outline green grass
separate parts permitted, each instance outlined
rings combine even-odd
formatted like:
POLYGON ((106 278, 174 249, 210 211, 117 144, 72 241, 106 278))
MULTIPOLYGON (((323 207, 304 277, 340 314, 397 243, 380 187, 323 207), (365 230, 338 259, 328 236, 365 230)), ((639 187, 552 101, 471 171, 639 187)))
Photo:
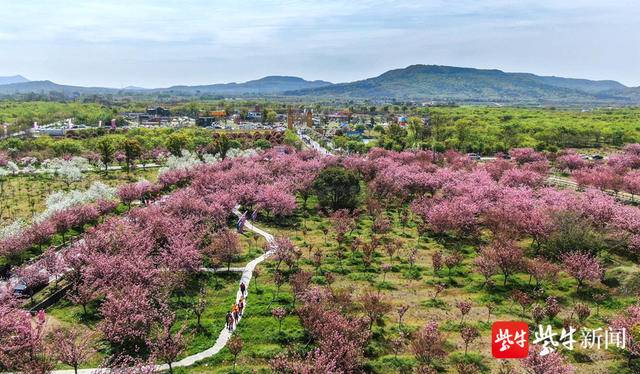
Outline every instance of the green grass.
MULTIPOLYGON (((305 333, 296 315, 291 314, 293 301, 290 288, 285 285, 280 290, 278 298, 274 300, 276 287, 270 274, 258 277, 258 288, 253 282, 250 286, 250 293, 246 310, 240 323, 235 333, 241 337, 244 343, 243 349, 238 358, 237 373, 251 373, 254 369, 259 372, 267 370, 269 360, 279 353, 283 352, 288 344, 296 345, 306 343, 305 333), (288 312, 287 316, 283 319, 281 332, 279 330, 279 322, 270 314, 275 307, 284 307, 288 312)), ((233 358, 226 348, 217 355, 202 362, 192 368, 184 369, 179 373, 228 373, 232 371, 233 358)))
MULTIPOLYGON (((53 175, 21 175, 8 177, 4 184, 0 202, 0 227, 9 224, 18 219, 30 221, 34 215, 44 211, 46 199, 52 193, 67 190, 67 185, 61 180, 53 175)), ((85 190, 94 182, 99 181, 110 186, 116 186, 135 181, 143 178, 152 181, 156 181, 158 169, 138 169, 128 174, 124 171, 111 171, 106 175, 96 172, 85 172, 83 180, 71 184, 70 189, 85 190)))
MULTIPOLYGON (((373 326, 372 337, 365 349, 365 370, 374 373, 398 372, 415 368, 417 364, 408 344, 394 353, 389 340, 403 332, 416 331, 431 320, 437 321, 447 341, 447 350, 452 354, 437 364, 445 371, 452 372, 458 363, 475 363, 483 373, 496 370, 499 363, 492 359, 488 342, 492 322, 499 320, 524 320, 533 325, 530 306, 522 313, 522 309, 509 298, 514 289, 533 291, 526 273, 515 273, 504 286, 501 275, 493 276, 494 286, 485 286, 483 277, 473 271, 473 260, 482 241, 473 242, 433 236, 418 238, 415 222, 400 228, 397 211, 388 212, 394 227, 387 237, 399 238, 403 248, 391 259, 380 247, 369 265, 364 264, 362 252, 351 252, 350 243, 356 236, 366 242, 371 239, 371 217, 365 216, 344 243, 337 243, 332 231, 325 237, 322 228, 331 226, 329 220, 308 208, 309 218, 303 219, 302 212, 284 222, 257 222, 273 234, 290 237, 304 253, 297 266, 314 274, 312 283, 326 285, 325 272, 332 272, 337 279, 329 286, 336 290, 348 290, 357 304, 358 296, 369 290, 379 292, 392 306, 391 312, 373 326), (466 356, 460 335, 460 313, 455 305, 458 300, 470 300, 473 304, 472 310, 464 319, 465 324, 479 329, 482 336, 471 344, 466 356), (431 256, 439 250, 449 253, 455 251, 464 253, 463 263, 449 273, 446 268, 436 274, 432 269, 431 256), (322 249, 324 260, 319 270, 314 267, 311 254, 317 249, 322 249), (400 327, 395 309, 403 305, 410 306, 400 327), (416 262, 412 265, 406 260, 411 248, 419 248, 416 262), (434 300, 435 284, 445 283, 448 287, 434 300), (385 277, 381 269, 382 264, 391 265, 385 277), (489 317, 486 306, 489 302, 495 305, 489 317), (338 257, 339 245, 344 245, 343 258, 338 257)), ((236 332, 244 341, 244 347, 238 358, 237 369, 238 373, 268 372, 269 360, 279 353, 292 349, 304 353, 313 346, 295 314, 292 292, 288 284, 282 285, 278 297, 274 299, 276 290, 273 281, 274 262, 266 261, 259 266, 263 274, 250 287, 251 293, 244 317, 236 332), (279 323, 270 313, 277 306, 285 307, 288 313, 279 332, 279 323)), ((636 301, 633 296, 621 294, 617 288, 609 289, 603 284, 586 287, 576 293, 576 281, 562 272, 557 281, 545 283, 533 302, 541 304, 549 296, 556 296, 562 305, 562 312, 552 321, 543 320, 560 330, 563 320, 569 317, 575 302, 587 303, 592 309, 592 314, 583 324, 591 328, 599 327, 636 301), (606 289, 611 296, 602 303, 597 317, 591 295, 606 289)), ((216 289, 215 275, 202 275, 210 305, 203 319, 203 332, 196 329, 195 320, 186 306, 193 298, 198 288, 195 281, 189 285, 185 296, 172 298, 172 308, 176 310, 180 326, 185 323, 190 337, 186 355, 200 351, 212 345, 224 323, 223 318, 233 300, 239 274, 220 275, 221 288, 216 289)), ((624 358, 612 351, 590 351, 578 349, 565 357, 576 366, 578 372, 620 369, 624 358)), ((222 352, 190 368, 175 370, 180 373, 228 373, 233 371, 233 357, 225 347, 222 352)), ((80 321, 78 308, 62 302, 50 313, 64 323, 82 322, 90 327, 96 320, 80 321)), ((246 250, 234 263, 241 264, 262 253, 262 238, 255 244, 252 233, 245 233, 241 240, 246 250)), ((627 259, 615 257, 615 264, 631 271, 638 267, 627 259)), ((354 312, 363 315, 364 310, 356 308, 354 312)), ((315 201, 310 198, 309 207, 314 207, 315 201)))
MULTIPOLYGON (((240 273, 223 273, 219 274, 201 273, 189 280, 183 294, 171 296, 170 305, 176 315, 175 330, 185 326, 185 339, 188 346, 179 358, 185 357, 210 348, 215 342, 219 333, 224 327, 226 313, 234 302, 240 277, 240 273), (191 310, 190 306, 196 299, 201 286, 206 290, 207 307, 201 318, 201 327, 197 325, 196 317, 191 310)), ((50 326, 63 325, 74 325, 83 326, 87 331, 95 329, 100 320, 99 315, 99 302, 91 303, 88 307, 88 313, 85 317, 81 306, 72 304, 67 299, 63 299, 47 310, 50 326)), ((109 351, 108 343, 97 339, 98 354, 88 362, 82 367, 96 367, 105 358, 109 351)))
MULTIPOLYGON (((310 199, 308 212, 310 216, 304 220, 301 211, 285 225, 274 222, 263 223, 272 233, 290 237, 302 250, 303 256, 298 265, 317 274, 312 264, 309 248, 321 248, 324 256, 322 270, 334 273, 336 279, 331 288, 350 288, 355 298, 367 289, 379 290, 393 306, 392 310, 384 319, 384 325, 374 327, 374 335, 367 349, 367 370, 376 373, 397 372, 402 368, 415 365, 409 348, 405 347, 396 358, 385 340, 398 332, 396 309, 401 305, 411 305, 403 320, 406 328, 416 330, 432 319, 438 321, 453 353, 443 364, 452 371, 459 362, 475 362, 484 373, 496 369, 498 362, 492 359, 488 342, 492 322, 498 320, 524 320, 533 325, 530 306, 522 313, 522 308, 510 300, 511 292, 516 289, 534 291, 526 273, 515 273, 503 286, 503 276, 492 276, 495 286, 484 286, 484 277, 474 272, 473 261, 482 240, 461 242, 456 239, 437 236, 418 238, 415 222, 403 229, 400 225, 397 211, 390 212, 393 224, 392 232, 386 235, 400 240, 404 243, 398 255, 391 260, 382 248, 378 249, 371 265, 364 265, 361 253, 352 253, 349 248, 350 241, 356 237, 367 242, 372 237, 370 217, 364 216, 346 242, 345 258, 341 260, 336 256, 338 245, 331 229, 325 240, 322 227, 331 227, 328 218, 316 214, 313 208, 316 202, 310 199), (464 349, 460 335, 460 313, 454 303, 459 300, 470 300, 473 304, 472 310, 465 318, 465 324, 477 327, 483 336, 469 346, 469 355, 463 356, 464 349), (465 257, 463 263, 449 274, 446 268, 436 274, 432 270, 431 257, 438 249, 446 252, 461 251, 465 257), (413 267, 406 260, 411 248, 418 248, 418 259, 413 267), (434 286, 439 283, 446 283, 448 288, 433 301, 434 286), (381 267, 383 263, 391 264, 391 268, 383 279, 381 267), (485 306, 489 302, 497 304, 488 320, 488 311, 485 306)), ((620 293, 601 284, 587 287, 576 294, 576 280, 561 272, 557 281, 542 284, 543 290, 533 302, 542 304, 547 296, 555 296, 561 301, 562 311, 554 321, 544 321, 552 324, 559 330, 562 326, 562 319, 570 317, 574 302, 586 303, 592 310, 592 315, 583 323, 588 327, 599 327, 604 325, 603 321, 616 316, 636 299, 620 293), (595 305, 590 295, 607 290, 611 295, 600 307, 600 315, 595 317, 595 305)), ((579 371, 605 369, 621 359, 612 351, 578 351, 566 357, 579 371), (588 361, 589 356, 598 355, 598 360, 588 361)), ((634 269, 638 267, 627 259, 616 257, 614 262, 634 269)), ((323 277, 316 275, 313 280, 321 285, 323 277)))

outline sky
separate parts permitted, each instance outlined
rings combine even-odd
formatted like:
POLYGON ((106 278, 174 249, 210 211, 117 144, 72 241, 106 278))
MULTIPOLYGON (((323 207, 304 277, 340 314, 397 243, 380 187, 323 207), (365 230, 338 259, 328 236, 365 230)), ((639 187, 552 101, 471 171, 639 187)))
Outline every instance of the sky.
POLYGON ((207 84, 245 81, 268 75, 292 75, 311 80, 320 79, 335 82, 353 81, 379 75, 387 70, 415 64, 430 64, 499 69, 507 71, 592 79, 613 79, 630 86, 640 86, 640 0, 410 0, 291 1, 255 0, 205 1, 121 0, 34 0, 26 1, 0 0, 0 76, 20 74, 32 80, 51 80, 57 83, 90 86, 123 87, 127 86, 160 87, 181 84, 207 84))

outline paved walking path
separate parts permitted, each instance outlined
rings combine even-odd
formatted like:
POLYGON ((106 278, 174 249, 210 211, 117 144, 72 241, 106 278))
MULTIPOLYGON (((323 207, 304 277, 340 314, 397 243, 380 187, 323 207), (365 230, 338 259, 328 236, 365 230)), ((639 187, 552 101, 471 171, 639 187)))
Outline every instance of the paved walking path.
MULTIPOLYGON (((210 357, 216 354, 223 349, 232 334, 225 326, 221 331, 214 345, 206 350, 184 358, 172 364, 172 368, 191 366, 197 362, 210 357)), ((245 311, 249 292, 249 287, 255 267, 269 257, 274 249, 270 249, 262 255, 254 259, 243 268, 232 268, 231 271, 242 271, 242 276, 240 282, 246 284, 245 297, 245 311)), ((274 239, 273 235, 255 226, 247 220, 244 225, 245 229, 255 232, 265 238, 269 244, 273 243, 274 239)), ((96 372, 104 372, 109 370, 104 368, 91 368, 87 369, 79 369, 78 374, 88 374, 96 372)), ((69 369, 65 370, 56 370, 51 373, 55 374, 74 374, 74 370, 69 369)), ((165 371, 169 369, 168 365, 164 364, 155 366, 155 371, 165 371)), ((216 269, 204 268, 200 270, 213 272, 222 271, 226 271, 226 268, 216 269)), ((236 297, 236 304, 242 295, 239 287, 236 297)), ((237 216, 241 215, 237 207, 233 211, 237 216)), ((242 319, 240 315, 238 322, 242 319)))
MULTIPOLYGON (((569 178, 562 177, 551 175, 546 180, 548 184, 554 185, 571 189, 576 190, 580 189, 578 183, 573 180, 569 178)), ((636 202, 635 196, 629 193, 622 191, 604 190, 602 191, 610 195, 615 199, 623 203, 632 203, 636 202)))
POLYGON ((203 267, 199 270, 203 272, 215 273, 236 272, 244 272, 245 268, 246 267, 234 267, 226 268, 228 267, 211 268, 203 267))

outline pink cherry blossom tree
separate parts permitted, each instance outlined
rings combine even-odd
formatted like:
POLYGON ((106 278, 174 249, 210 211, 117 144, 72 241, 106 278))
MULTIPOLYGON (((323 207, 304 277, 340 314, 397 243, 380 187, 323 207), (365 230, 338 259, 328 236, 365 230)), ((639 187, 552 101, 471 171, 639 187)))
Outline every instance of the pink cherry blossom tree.
POLYGON ((603 272, 603 268, 596 258, 585 252, 576 251, 565 255, 562 260, 565 271, 575 278, 578 282, 577 291, 581 288, 585 282, 595 282, 601 279, 603 272))
POLYGON ((531 187, 538 187, 542 185, 545 179, 544 175, 535 171, 518 168, 516 168, 505 171, 500 179, 500 184, 507 186, 514 187, 522 187, 526 186, 531 187))
POLYGON ((521 248, 512 240, 502 238, 498 238, 492 242, 492 244, 483 248, 479 256, 480 260, 477 260, 476 264, 481 263, 487 274, 491 273, 490 268, 499 271, 504 277, 503 285, 506 285, 509 277, 516 272, 523 268, 523 253, 521 248))
POLYGON ((272 314, 278 321, 279 325, 278 334, 280 334, 282 329, 282 324, 283 320, 286 315, 286 309, 285 309, 281 307, 278 307, 272 310, 272 314))
POLYGON ((514 148, 509 151, 509 155, 519 164, 532 163, 530 162, 542 161, 546 159, 544 155, 538 152, 531 148, 514 148))
POLYGON ((26 285, 28 293, 32 304, 33 302, 33 297, 37 289, 47 284, 49 279, 47 272, 39 264, 35 264, 22 267, 16 273, 19 279, 26 285))
POLYGON ((623 178, 624 190, 632 194, 632 199, 636 200, 634 196, 640 194, 640 171, 629 171, 623 178))
POLYGON ((480 337, 480 333, 477 328, 470 326, 466 326, 461 329, 460 333, 464 344, 464 352, 465 356, 467 355, 468 347, 475 340, 480 337))
POLYGON ((44 343, 45 314, 41 310, 37 315, 35 321, 32 321, 31 315, 27 312, 16 307, 17 303, 5 299, 0 307, 0 367, 6 370, 14 370, 29 373, 47 373, 52 369, 53 365, 47 354, 44 343))
POLYGON ((557 352, 552 352, 546 355, 540 355, 541 348, 537 345, 531 345, 528 356, 520 362, 528 374, 574 374, 574 369, 572 365, 566 363, 562 356, 557 352))
POLYGON ((368 316, 369 324, 369 330, 371 330, 374 323, 381 319, 385 314, 389 313, 391 309, 391 305, 378 293, 368 291, 360 297, 363 309, 368 316))
POLYGON ((100 308, 100 312, 102 319, 97 326, 104 336, 106 340, 117 346, 130 349, 130 347, 142 347, 154 324, 159 320, 160 314, 156 301, 152 300, 152 295, 143 286, 137 285, 131 285, 128 289, 124 289, 109 293, 100 308))
POLYGON ((438 326, 435 322, 429 322, 415 334, 415 336, 411 344, 411 349, 418 361, 423 364, 428 365, 432 364, 434 360, 445 357, 447 356, 447 352, 444 347, 446 341, 439 331, 438 326))
POLYGON ((178 357, 184 350, 186 346, 183 335, 184 335, 185 326, 183 326, 175 332, 171 331, 175 321, 175 317, 172 313, 168 313, 161 318, 161 323, 156 333, 149 340, 148 345, 151 349, 152 355, 169 366, 169 372, 172 373, 173 369, 172 364, 176 361, 178 357))
POLYGON ((563 170, 573 171, 574 170, 581 169, 587 166, 587 162, 578 154, 574 152, 567 152, 567 153, 556 158, 555 162, 558 169, 563 170))
POLYGON ((294 196, 286 191, 286 190, 283 186, 275 185, 266 185, 261 186, 256 196, 256 208, 259 210, 265 211, 277 217, 282 217, 291 215, 297 206, 294 196))
POLYGON ((471 302, 463 300, 460 300, 456 302, 456 306, 460 312, 461 316, 460 324, 462 325, 464 321, 464 317, 471 311, 472 306, 471 302))
POLYGON ((626 336, 626 347, 629 363, 630 366, 631 360, 640 357, 640 340, 638 340, 638 336, 635 332, 640 324, 640 305, 634 305, 629 307, 620 315, 611 322, 611 328, 620 330, 624 329, 627 331, 626 336))
POLYGON ((87 361, 96 352, 94 348, 95 340, 95 334, 83 332, 80 328, 76 327, 62 328, 64 327, 55 327, 48 335, 50 342, 49 344, 55 347, 52 351, 55 358, 61 362, 72 367, 77 374, 79 366, 87 361))
POLYGON ((221 262, 227 264, 227 269, 230 270, 230 265, 240 254, 241 250, 238 235, 234 232, 225 228, 216 233, 208 249, 210 254, 221 262))
POLYGON ((294 267, 297 262, 302 255, 302 253, 298 247, 288 238, 284 236, 279 236, 275 238, 272 247, 274 252, 273 254, 273 258, 276 262, 275 270, 278 271, 282 263, 288 264, 289 268, 294 267))

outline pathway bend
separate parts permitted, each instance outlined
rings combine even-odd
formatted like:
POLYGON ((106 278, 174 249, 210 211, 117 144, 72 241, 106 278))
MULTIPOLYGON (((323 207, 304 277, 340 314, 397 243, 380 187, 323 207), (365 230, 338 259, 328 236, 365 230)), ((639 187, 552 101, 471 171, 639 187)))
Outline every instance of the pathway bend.
MULTIPOLYGON (((268 244, 269 250, 260 256, 249 262, 242 270, 241 280, 238 284, 238 290, 236 296, 236 304, 242 295, 239 287, 240 283, 246 284, 245 299, 245 309, 248 303, 249 288, 255 267, 269 257, 273 252, 274 237, 269 233, 253 225, 250 221, 246 221, 244 225, 245 229, 256 233, 264 237, 268 244)), ((225 326, 220 332, 214 345, 208 349, 182 359, 172 364, 173 368, 190 366, 202 360, 213 356, 223 349, 234 332, 230 332, 225 326)), ((108 372, 109 368, 89 368, 77 370, 79 374, 88 374, 98 372, 108 372)), ((63 370, 54 370, 52 374, 74 374, 74 369, 65 369, 63 370)), ((168 364, 155 365, 155 371, 164 371, 169 370, 168 364)), ((239 208, 235 206, 233 213, 240 216, 239 208)), ((241 315, 237 323, 241 321, 242 317, 241 315)))

